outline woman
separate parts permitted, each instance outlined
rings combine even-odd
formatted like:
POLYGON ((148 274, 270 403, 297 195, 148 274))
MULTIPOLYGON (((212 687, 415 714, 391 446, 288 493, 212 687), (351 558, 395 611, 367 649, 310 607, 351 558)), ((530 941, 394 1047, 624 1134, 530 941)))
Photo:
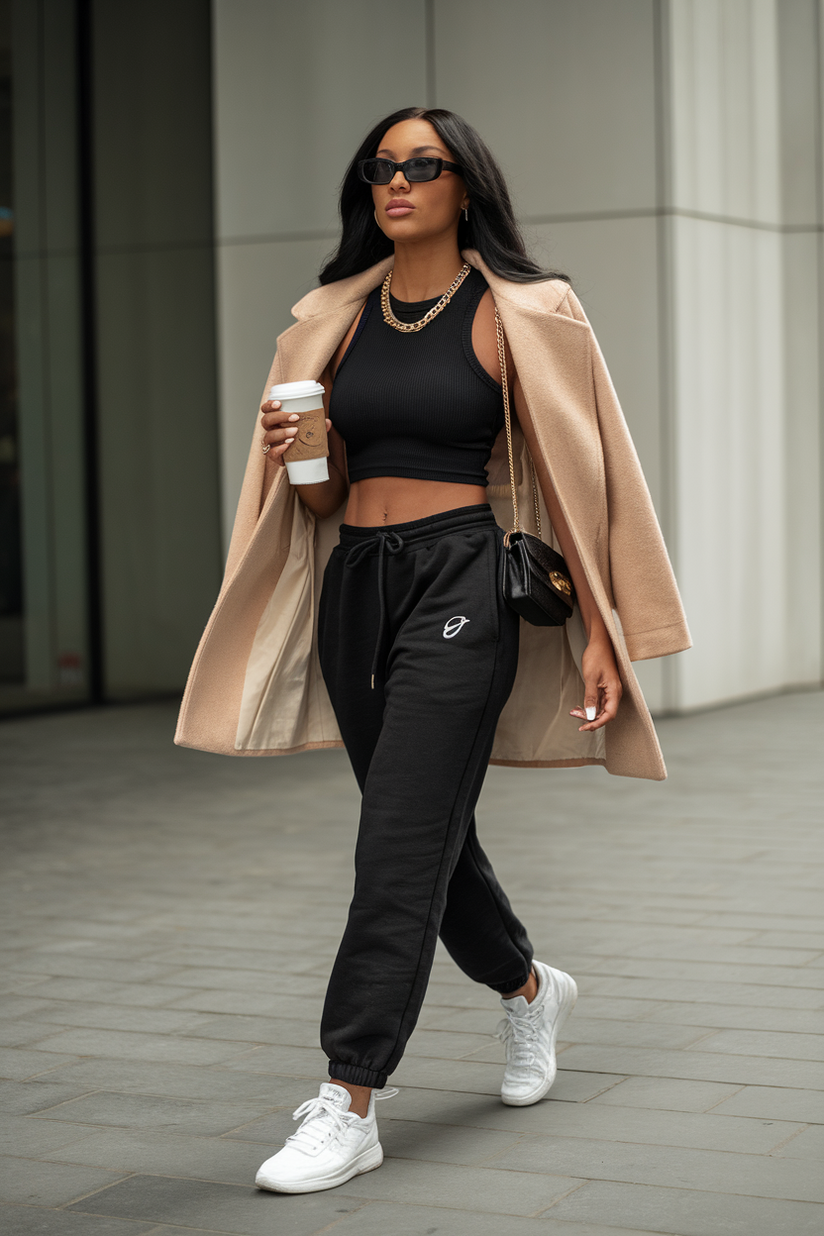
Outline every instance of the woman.
POLYGON ((598 763, 625 775, 664 776, 663 761, 628 659, 677 651, 689 644, 678 596, 637 459, 585 317, 566 281, 542 271, 527 258, 500 170, 476 132, 452 112, 411 108, 392 114, 367 136, 345 176, 341 199, 343 233, 338 251, 321 273, 321 287, 294 309, 299 323, 281 336, 269 382, 319 377, 326 390, 331 479, 291 489, 281 465, 295 434, 295 421, 267 400, 250 457, 223 590, 193 667, 176 740, 189 745, 255 755, 345 743, 363 796, 354 899, 328 989, 320 1031, 331 1079, 295 1113, 304 1123, 257 1174, 260 1187, 290 1193, 330 1188, 381 1164, 374 1100, 398 1062, 421 1009, 438 935, 464 972, 501 994, 507 1059, 502 1101, 523 1106, 542 1099, 555 1079, 555 1039, 578 994, 571 976, 533 959, 532 947, 476 839, 474 809, 488 761, 559 766, 598 763), (495 305, 507 333, 507 377, 517 413, 516 469, 526 497, 534 466, 555 541, 566 559, 577 596, 577 612, 566 628, 523 628, 500 594, 501 525, 511 526, 495 305), (332 548, 336 512, 346 503, 339 543, 332 548), (317 615, 314 581, 327 561, 317 615))

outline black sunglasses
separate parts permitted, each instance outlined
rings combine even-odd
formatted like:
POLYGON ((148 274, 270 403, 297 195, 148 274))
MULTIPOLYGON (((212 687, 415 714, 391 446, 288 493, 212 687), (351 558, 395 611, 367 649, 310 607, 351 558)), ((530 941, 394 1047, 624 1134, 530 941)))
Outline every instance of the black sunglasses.
POLYGON ((372 185, 387 184, 391 182, 397 171, 401 171, 408 182, 413 183, 430 181, 439 177, 444 169, 460 174, 462 170, 457 164, 434 157, 415 157, 402 162, 397 162, 382 158, 375 158, 360 160, 357 166, 359 178, 366 183, 372 185))

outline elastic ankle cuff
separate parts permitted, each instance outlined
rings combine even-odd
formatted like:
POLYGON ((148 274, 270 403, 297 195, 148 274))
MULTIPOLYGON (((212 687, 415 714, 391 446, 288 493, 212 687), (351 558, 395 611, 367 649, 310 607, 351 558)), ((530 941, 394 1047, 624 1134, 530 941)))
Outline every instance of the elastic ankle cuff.
POLYGON ((329 1073, 331 1079, 345 1082, 349 1084, 381 1089, 385 1086, 388 1079, 388 1074, 363 1067, 329 1060, 329 1073))
POLYGON ((530 976, 531 970, 529 968, 520 977, 502 983, 492 984, 488 984, 492 989, 505 998, 526 985, 530 976))

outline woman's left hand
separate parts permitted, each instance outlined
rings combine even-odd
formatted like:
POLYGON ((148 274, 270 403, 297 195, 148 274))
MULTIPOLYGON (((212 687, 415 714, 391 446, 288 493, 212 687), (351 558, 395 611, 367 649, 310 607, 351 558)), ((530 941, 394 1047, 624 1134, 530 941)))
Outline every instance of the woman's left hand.
POLYGON ((611 642, 606 636, 590 641, 583 655, 582 664, 585 691, 584 706, 571 710, 570 715, 584 721, 578 732, 594 731, 602 727, 615 717, 622 694, 622 686, 611 642), (587 721, 587 707, 595 710, 594 720, 587 721))

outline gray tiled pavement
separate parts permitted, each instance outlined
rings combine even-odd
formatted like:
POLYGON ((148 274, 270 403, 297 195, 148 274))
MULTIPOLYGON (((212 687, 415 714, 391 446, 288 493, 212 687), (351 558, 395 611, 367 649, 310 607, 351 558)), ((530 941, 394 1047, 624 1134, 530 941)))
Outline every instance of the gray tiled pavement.
POLYGON ((496 1097, 501 1074, 495 997, 464 979, 440 953, 419 1027, 394 1078, 402 1092, 380 1111, 385 1166, 334 1191, 302 1197, 278 1197, 252 1188, 254 1170, 292 1128, 291 1111, 325 1074, 316 1029, 323 991, 349 898, 357 795, 343 752, 321 752, 285 760, 225 760, 172 747, 173 707, 151 705, 15 720, 0 727, 4 764, 2 1011, 0 1026, 1 1231, 52 1236, 314 1236, 640 1236, 651 1232, 682 1236, 819 1236, 824 1229, 824 900, 823 895, 824 693, 809 693, 746 704, 659 725, 672 776, 662 785, 611 778, 599 770, 491 770, 479 812, 484 842, 542 957, 575 973, 582 995, 565 1032, 553 1098, 528 1109, 505 1108, 496 1097))

